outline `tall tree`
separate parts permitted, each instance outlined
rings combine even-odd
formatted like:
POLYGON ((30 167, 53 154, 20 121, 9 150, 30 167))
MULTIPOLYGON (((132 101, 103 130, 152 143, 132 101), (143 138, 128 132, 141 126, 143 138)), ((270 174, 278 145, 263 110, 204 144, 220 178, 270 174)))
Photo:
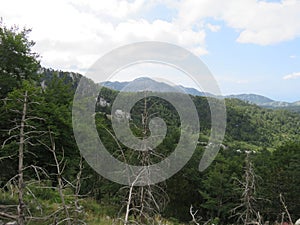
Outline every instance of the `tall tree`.
POLYGON ((1 119, 0 130, 0 144, 7 138, 5 130, 10 126, 9 121, 13 120, 11 113, 7 113, 5 105, 6 101, 3 101, 13 89, 17 88, 21 88, 23 80, 38 80, 38 68, 40 67, 38 59, 38 55, 32 51, 32 47, 34 46, 34 42, 28 39, 28 35, 31 30, 23 28, 24 29, 19 29, 19 27, 15 26, 8 28, 3 22, 0 18, 0 100, 0 115, 1 119))
POLYGON ((38 55, 31 51, 35 43, 28 39, 28 35, 32 30, 24 28, 19 30, 19 27, 15 26, 9 28, 5 26, 2 20, 0 20, 0 81, 1 85, 0 90, 0 98, 5 97, 12 89, 16 87, 20 87, 22 80, 26 79, 28 80, 32 79, 36 80, 38 78, 37 73, 39 66, 38 55))
POLYGON ((23 87, 15 90, 8 95, 7 101, 6 108, 8 112, 14 115, 14 120, 12 121, 10 129, 8 129, 8 135, 7 139, 3 142, 2 147, 11 142, 15 143, 13 146, 17 147, 17 152, 14 148, 10 149, 5 149, 10 151, 14 154, 18 156, 17 175, 12 178, 17 185, 18 195, 17 218, 18 224, 21 225, 25 224, 25 213, 26 205, 24 201, 24 189, 25 187, 24 172, 26 168, 34 168, 35 171, 37 171, 37 167, 30 163, 24 161, 25 153, 30 152, 29 146, 33 144, 34 140, 44 132, 40 131, 36 125, 36 120, 42 120, 41 118, 35 115, 35 105, 40 104, 41 99, 38 95, 40 90, 33 86, 28 82, 23 82, 23 87))
POLYGON ((239 181, 242 191, 241 202, 242 203, 231 211, 235 212, 233 213, 238 212, 234 215, 239 217, 238 218, 237 222, 241 221, 244 225, 253 224, 258 224, 258 225, 262 224, 262 220, 261 215, 257 208, 257 203, 256 184, 256 180, 257 176, 255 173, 253 164, 250 158, 251 151, 246 150, 245 153, 246 153, 244 171, 243 180, 239 181))

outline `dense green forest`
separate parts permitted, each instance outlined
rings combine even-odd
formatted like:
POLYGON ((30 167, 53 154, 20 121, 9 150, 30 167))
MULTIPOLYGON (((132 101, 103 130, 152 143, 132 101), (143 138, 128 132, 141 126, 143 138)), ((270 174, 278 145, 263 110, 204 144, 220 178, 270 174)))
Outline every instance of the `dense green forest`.
MULTIPOLYGON (((294 222, 300 217, 300 114, 295 112, 267 109, 235 99, 226 99, 227 123, 226 135, 221 150, 210 167, 202 172, 198 172, 198 166, 210 136, 210 112, 207 99, 199 96, 191 96, 199 115, 201 128, 198 144, 193 156, 181 171, 163 183, 141 187, 122 186, 106 179, 97 174, 81 156, 74 137, 72 126, 72 104, 75 91, 80 79, 86 79, 80 74, 41 68, 38 55, 31 50, 35 43, 28 39, 29 30, 16 27, 9 28, 0 23, 0 145, 0 225, 12 220, 21 225, 26 224, 254 224, 294 222)), ((142 156, 149 163, 154 163, 168 156, 175 147, 180 135, 180 121, 175 109, 171 104, 159 98, 145 95, 144 99, 136 103, 130 112, 131 120, 131 130, 136 136, 149 135, 148 123, 143 123, 146 114, 157 113, 166 123, 168 127, 166 137, 156 150, 160 154, 137 153, 120 144, 115 138, 111 123, 111 106, 119 92, 106 88, 101 88, 95 114, 97 131, 106 148, 117 158, 139 164, 142 156)), ((129 97, 134 93, 127 93, 129 97)))

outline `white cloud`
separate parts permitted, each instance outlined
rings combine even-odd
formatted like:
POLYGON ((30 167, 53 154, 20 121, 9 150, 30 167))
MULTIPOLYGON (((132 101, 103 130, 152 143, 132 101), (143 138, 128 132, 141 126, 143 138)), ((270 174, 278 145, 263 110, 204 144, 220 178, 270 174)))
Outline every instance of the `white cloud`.
POLYGON ((185 0, 178 3, 179 19, 182 24, 205 23, 205 19, 211 18, 224 21, 227 26, 236 29, 240 34, 236 41, 243 43, 252 43, 262 45, 266 45, 275 44, 284 41, 291 40, 300 36, 300 1, 296 0, 283 0, 280 2, 268 2, 252 0, 228 0, 224 1, 212 0, 185 0))
POLYGON ((223 22, 228 26, 241 33, 237 39, 239 43, 253 43, 263 45, 272 44, 292 39, 300 36, 300 0, 284 0, 280 3, 274 3, 251 0, 228 0, 224 1, 214 0, 183 0, 177 1, 165 0, 161 1, 155 0, 134 0, 130 1, 120 0, 103 1, 65 0, 40 1, 36 0, 12 0, 8 1, 0 0, 0 14, 6 24, 16 24, 33 28, 31 37, 36 43, 35 50, 43 56, 42 61, 43 65, 64 70, 75 68, 80 72, 86 70, 99 57, 114 48, 134 42, 150 40, 157 41, 164 41, 179 45, 188 49, 199 56, 207 53, 206 44, 206 29, 217 33, 221 28, 217 21, 223 22), (168 21, 160 19, 147 20, 146 13, 156 13, 151 11, 158 5, 165 5, 168 9, 176 11, 172 20, 168 21))
POLYGON ((198 55, 206 54, 205 41, 205 33, 204 29, 193 30, 191 26, 183 27, 176 23, 160 20, 149 21, 143 18, 144 11, 152 7, 156 4, 163 4, 154 0, 150 1, 138 0, 130 1, 120 0, 105 1, 63 0, 44 1, 30 0, 26 1, 14 0, 8 1, 0 0, 0 15, 2 15, 5 23, 10 25, 15 24, 32 28, 31 38, 36 42, 34 50, 42 55, 42 65, 49 67, 65 70, 76 68, 80 72, 85 70, 90 67, 95 60, 107 52, 122 45, 135 42, 151 40, 154 41, 165 41, 182 46, 192 51, 198 55))
POLYGON ((137 12, 146 4, 144 0, 137 0, 130 2, 123 0, 98 1, 96 0, 92 1, 80 0, 71 0, 67 3, 69 3, 80 12, 82 12, 91 13, 102 17, 104 15, 110 17, 121 18, 125 18, 132 14, 133 14, 137 12))
POLYGON ((284 80, 295 79, 296 79, 300 78, 300 72, 294 72, 296 73, 292 73, 287 75, 283 77, 284 80))

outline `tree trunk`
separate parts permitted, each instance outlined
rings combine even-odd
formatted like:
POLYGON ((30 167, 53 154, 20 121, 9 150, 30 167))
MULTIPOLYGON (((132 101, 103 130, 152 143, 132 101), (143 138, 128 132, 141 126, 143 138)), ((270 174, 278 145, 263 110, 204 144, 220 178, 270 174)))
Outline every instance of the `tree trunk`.
POLYGON ((24 156, 24 141, 25 143, 24 132, 25 122, 27 109, 28 93, 26 90, 24 96, 23 109, 21 123, 20 130, 20 134, 19 151, 19 155, 18 174, 18 203, 19 201, 18 208, 18 225, 24 225, 25 220, 24 211, 25 206, 23 197, 24 187, 23 172, 24 162, 23 164, 24 156))
POLYGON ((128 223, 129 218, 130 206, 132 199, 132 192, 134 184, 133 183, 130 187, 128 198, 126 208, 125 218, 124 221, 124 225, 127 225, 128 223))

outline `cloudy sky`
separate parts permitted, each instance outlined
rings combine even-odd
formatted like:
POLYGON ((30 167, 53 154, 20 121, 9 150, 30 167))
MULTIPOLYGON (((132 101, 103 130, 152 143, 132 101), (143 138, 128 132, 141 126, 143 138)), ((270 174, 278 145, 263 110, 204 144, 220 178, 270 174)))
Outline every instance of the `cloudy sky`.
POLYGON ((34 50, 41 55, 41 62, 43 66, 63 70, 79 72, 84 74, 93 63, 106 53, 122 45, 143 41, 162 41, 178 45, 189 50, 198 56, 208 67, 218 82, 223 94, 252 93, 261 94, 276 100, 295 101, 300 100, 300 0, 284 0, 280 1, 270 0, 174 0, 133 0, 129 1, 121 0, 100 1, 78 0, 53 0, 49 1, 31 0, 0 0, 0 15, 6 25, 16 24, 22 27, 32 28, 30 38, 36 42, 34 50))

